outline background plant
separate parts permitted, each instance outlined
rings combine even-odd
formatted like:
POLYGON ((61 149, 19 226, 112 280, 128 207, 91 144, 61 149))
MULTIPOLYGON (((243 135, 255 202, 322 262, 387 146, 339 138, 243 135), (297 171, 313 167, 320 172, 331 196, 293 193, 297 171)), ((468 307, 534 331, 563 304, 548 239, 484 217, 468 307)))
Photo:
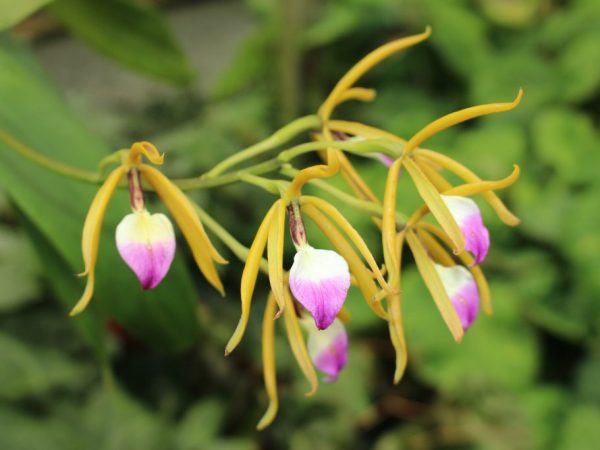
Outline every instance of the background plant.
MULTIPOLYGON (((237 301, 219 299, 190 272, 191 260, 180 254, 161 292, 142 298, 132 274, 110 270, 119 262, 110 235, 127 204, 125 196, 115 198, 100 258, 98 295, 107 300, 91 306, 95 311, 71 322, 64 313, 82 287, 72 275, 80 269, 78 234, 94 188, 57 177, 0 148, 0 184, 4 190, 0 259, 2 316, 0 381, 1 448, 306 448, 366 448, 594 448, 598 431, 598 291, 599 249, 597 200, 600 189, 595 173, 598 162, 598 23, 600 11, 596 1, 344 1, 322 2, 252 2, 230 5, 222 21, 234 21, 230 11, 251 12, 257 25, 226 72, 211 91, 192 85, 138 100, 137 107, 118 111, 82 105, 65 89, 68 103, 58 96, 29 49, 5 32, 0 49, 0 125, 22 140, 58 159, 93 171, 99 158, 141 136, 170 151, 172 176, 202 172, 229 153, 261 139, 290 118, 314 110, 340 75, 359 57, 386 40, 432 25, 435 31, 428 45, 412 49, 410 59, 401 56, 369 75, 368 84, 378 87, 378 99, 371 105, 346 105, 349 114, 407 136, 435 117, 466 105, 513 97, 515 86, 523 86, 528 94, 518 110, 445 132, 427 144, 469 164, 487 178, 501 178, 512 162, 520 162, 524 175, 506 199, 524 222, 509 233, 495 220, 486 221, 495 240, 487 264, 496 314, 478 322, 461 345, 453 345, 415 273, 404 278, 408 339, 412 349, 408 377, 397 389, 390 384, 394 357, 379 322, 350 297, 354 342, 348 368, 336 384, 323 389, 313 402, 303 399, 304 384, 284 351, 277 355, 286 406, 272 428, 257 436, 253 429, 264 404, 258 349, 260 308, 256 312, 241 352, 224 359, 221 352, 239 312, 237 301), (103 375, 98 360, 110 362, 114 373, 103 375), (107 340, 105 318, 112 320, 107 340)), ((192 81, 190 66, 165 23, 164 17, 190 5, 172 5, 161 12, 124 1, 54 0, 43 11, 92 48, 141 73, 176 83, 192 81)), ((215 194, 203 191, 198 198, 244 243, 251 242, 254 228, 271 199, 256 189, 250 206, 247 188, 230 187, 215 194)), ((373 250, 380 244, 367 219, 349 208, 342 211, 362 232, 373 250)), ((380 193, 384 184, 374 163, 360 168, 380 193)), ((241 265, 227 271, 228 290, 234 293, 241 265)), ((40 26, 31 21, 18 27, 21 36, 40 26)), ((412 193, 401 199, 408 207, 420 204, 412 193)), ((260 286, 266 299, 267 282, 260 286)))

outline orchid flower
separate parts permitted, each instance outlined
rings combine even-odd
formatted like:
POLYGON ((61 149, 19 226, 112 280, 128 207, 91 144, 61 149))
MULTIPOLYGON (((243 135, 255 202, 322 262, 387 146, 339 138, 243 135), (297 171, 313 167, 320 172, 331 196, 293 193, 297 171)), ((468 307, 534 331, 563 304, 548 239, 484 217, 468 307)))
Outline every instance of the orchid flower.
POLYGON ((81 276, 88 276, 85 291, 69 314, 75 315, 83 311, 93 296, 96 263, 103 220, 107 206, 120 181, 127 175, 132 209, 133 213, 126 216, 117 227, 116 238, 119 253, 136 274, 143 288, 148 289, 156 287, 168 272, 175 250, 175 242, 173 228, 168 218, 160 213, 152 215, 145 209, 141 184, 141 179, 145 180, 156 192, 165 204, 184 234, 199 268, 208 281, 223 295, 223 287, 213 262, 223 264, 227 262, 217 251, 210 241, 190 201, 183 192, 158 170, 142 162, 142 155, 155 165, 163 164, 164 155, 160 154, 154 145, 148 142, 136 142, 131 147, 127 155, 123 157, 120 165, 110 173, 94 197, 84 223, 82 239, 82 250, 85 268, 81 276))

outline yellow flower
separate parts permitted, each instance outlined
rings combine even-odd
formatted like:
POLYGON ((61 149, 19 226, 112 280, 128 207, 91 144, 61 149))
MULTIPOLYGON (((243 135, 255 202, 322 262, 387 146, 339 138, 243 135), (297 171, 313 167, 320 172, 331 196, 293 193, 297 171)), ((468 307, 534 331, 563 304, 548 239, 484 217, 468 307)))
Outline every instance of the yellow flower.
MULTIPOLYGON (((223 264, 227 262, 217 251, 210 241, 192 203, 182 191, 158 170, 142 162, 142 155, 155 165, 163 164, 164 155, 160 154, 154 145, 148 142, 136 142, 131 147, 127 155, 123 157, 120 165, 110 173, 96 194, 89 209, 83 226, 82 249, 85 269, 81 276, 88 276, 84 293, 70 312, 71 317, 83 311, 90 301, 93 295, 95 276, 95 270, 102 224, 106 209, 115 190, 124 176, 128 174, 133 183, 139 183, 140 176, 153 188, 165 204, 179 226, 191 249, 195 260, 200 270, 208 281, 223 295, 224 289, 213 262, 223 264)), ((143 211, 136 202, 141 201, 132 194, 131 199, 134 212, 144 215, 143 211)), ((141 194, 141 186, 139 190, 133 189, 133 194, 141 194)), ((140 222, 147 223, 151 218, 140 222)))

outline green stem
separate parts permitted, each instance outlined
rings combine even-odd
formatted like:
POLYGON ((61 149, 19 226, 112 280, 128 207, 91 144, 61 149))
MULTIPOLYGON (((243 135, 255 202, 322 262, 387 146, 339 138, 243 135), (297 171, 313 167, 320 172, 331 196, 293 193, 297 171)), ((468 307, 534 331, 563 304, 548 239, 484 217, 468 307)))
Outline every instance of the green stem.
POLYGON ((96 184, 101 181, 101 177, 96 173, 83 170, 53 160, 35 151, 20 141, 4 130, 0 130, 0 140, 19 154, 41 166, 46 168, 54 172, 76 179, 96 184))
MULTIPOLYGON (((310 184, 326 192, 351 207, 367 212, 369 215, 377 217, 382 217, 383 211, 382 206, 372 202, 359 199, 331 185, 324 180, 314 179, 309 181, 310 184)), ((300 171, 289 166, 285 166, 279 171, 283 174, 292 178, 300 171)), ((406 218, 401 214, 397 212, 396 219, 398 224, 402 225, 406 222, 406 218)))
POLYGON ((204 174, 202 178, 206 179, 218 176, 228 169, 246 160, 259 155, 276 147, 284 144, 302 132, 312 129, 317 129, 321 126, 321 122, 318 116, 314 115, 310 115, 295 120, 287 125, 283 127, 264 140, 241 151, 227 158, 218 164, 212 169, 204 174))
POLYGON ((282 164, 281 162, 274 159, 266 161, 236 172, 233 172, 211 178, 198 177, 170 180, 182 190, 187 190, 211 188, 226 185, 238 181, 246 174, 250 174, 257 175, 271 172, 280 168, 282 164))
MULTIPOLYGON (((240 261, 245 262, 249 253, 249 249, 242 244, 232 235, 205 211, 198 205, 194 203, 195 208, 203 224, 225 244, 240 261)), ((263 258, 260 265, 261 269, 264 273, 268 273, 268 262, 263 258)))
POLYGON ((303 143, 281 152, 277 158, 281 161, 287 162, 300 155, 314 151, 323 150, 329 148, 336 148, 354 154, 362 156, 373 156, 369 154, 382 153, 393 158, 397 158, 399 154, 398 148, 390 146, 389 141, 377 140, 363 140, 359 141, 319 141, 303 143))

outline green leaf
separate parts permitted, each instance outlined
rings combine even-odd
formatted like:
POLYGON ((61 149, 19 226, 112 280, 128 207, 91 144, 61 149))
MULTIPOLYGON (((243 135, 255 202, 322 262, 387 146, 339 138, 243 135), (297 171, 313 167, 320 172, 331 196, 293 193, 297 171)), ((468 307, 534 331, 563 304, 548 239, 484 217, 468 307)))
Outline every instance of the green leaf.
POLYGON ((2 363, 0 367, 0 399, 9 400, 15 400, 33 396, 38 396, 58 387, 80 387, 91 377, 88 369, 70 360, 57 349, 48 349, 32 347, 19 341, 7 334, 0 332, 0 354, 2 354, 2 363))
POLYGON ((49 11, 73 33, 101 53, 130 68, 154 77, 177 84, 186 84, 193 80, 194 75, 185 57, 160 14, 151 8, 124 0, 57 0, 49 7, 49 11))
MULTIPOLYGON (((194 287, 184 266, 180 251, 167 277, 159 287, 149 292, 142 291, 134 275, 121 260, 114 245, 114 231, 117 224, 130 209, 126 192, 117 192, 109 205, 101 239, 97 271, 97 283, 93 302, 103 315, 113 317, 136 336, 160 348, 179 349, 191 345, 197 336, 198 326, 195 317, 197 300, 194 287)), ((93 170, 101 158, 108 154, 108 149, 87 130, 49 87, 4 49, 0 46, 0 97, 4 100, 0 106, 0 127, 31 147, 54 159, 76 166, 93 170)), ((80 246, 81 230, 86 213, 97 187, 62 177, 27 160, 2 143, 0 147, 0 183, 23 213, 50 245, 53 251, 60 255, 69 274, 78 284, 83 293, 84 282, 73 275, 82 271, 83 265, 80 246)), ((48 260, 45 265, 56 264, 54 260, 48 260)), ((74 296, 71 306, 78 300, 74 296)), ((89 311, 82 314, 93 314, 89 311)))
POLYGON ((224 404, 218 398, 204 400, 193 405, 186 413, 184 417, 178 426, 175 437, 177 450, 194 450, 205 447, 210 446, 218 434, 224 418, 224 404))
POLYGON ((569 413, 563 426, 562 434, 558 442, 556 450, 575 450, 592 449, 597 448, 600 437, 600 428, 598 425, 600 422, 600 409, 591 406, 583 405, 574 406, 569 407, 569 413))
POLYGON ((138 403, 119 387, 115 385, 109 384, 93 394, 83 412, 83 425, 89 442, 94 442, 94 448, 117 450, 162 450, 169 448, 170 430, 160 416, 148 410, 138 403))
POLYGON ((40 290, 37 277, 39 272, 39 264, 29 244, 23 235, 0 225, 0 287, 0 312, 10 311, 35 300, 40 290))
POLYGON ((3 30, 17 24, 22 20, 26 18, 45 5, 51 2, 53 0, 20 0, 16 1, 8 0, 4 0, 0 2, 0 30, 3 30))
POLYGON ((540 111, 535 118, 532 126, 534 149, 539 159, 550 166, 560 178, 572 183, 583 182, 594 180, 597 176, 596 168, 600 162, 600 156, 598 149, 600 142, 591 118, 583 114, 564 108, 553 108, 540 111))

